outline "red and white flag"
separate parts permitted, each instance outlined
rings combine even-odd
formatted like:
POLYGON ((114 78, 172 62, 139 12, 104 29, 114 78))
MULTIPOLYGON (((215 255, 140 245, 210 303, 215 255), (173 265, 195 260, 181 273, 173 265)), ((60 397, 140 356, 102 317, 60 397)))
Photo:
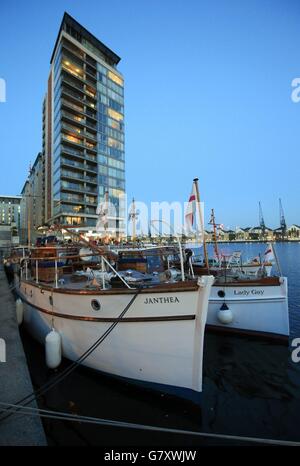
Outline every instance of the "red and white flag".
POLYGON ((268 243, 266 250, 264 254, 264 263, 269 262, 271 262, 275 260, 275 257, 273 249, 271 242, 269 245, 268 243))
POLYGON ((194 224, 196 215, 196 190, 195 183, 193 183, 191 195, 190 195, 186 210, 185 217, 185 221, 187 228, 189 231, 193 229, 194 224))

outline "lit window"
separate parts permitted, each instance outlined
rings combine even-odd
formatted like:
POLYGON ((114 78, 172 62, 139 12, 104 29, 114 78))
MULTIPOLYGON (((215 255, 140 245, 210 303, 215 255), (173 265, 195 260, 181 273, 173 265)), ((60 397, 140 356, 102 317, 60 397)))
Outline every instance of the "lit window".
POLYGON ((107 75, 110 79, 116 83, 121 86, 123 86, 123 79, 118 76, 112 72, 110 71, 108 71, 107 75))
POLYGON ((65 135, 66 139, 70 141, 75 142, 79 144, 81 143, 81 140, 73 136, 67 135, 65 135))
POLYGON ((108 111, 108 115, 118 121, 123 120, 123 116, 118 112, 115 111, 110 108, 108 108, 107 111, 108 111))

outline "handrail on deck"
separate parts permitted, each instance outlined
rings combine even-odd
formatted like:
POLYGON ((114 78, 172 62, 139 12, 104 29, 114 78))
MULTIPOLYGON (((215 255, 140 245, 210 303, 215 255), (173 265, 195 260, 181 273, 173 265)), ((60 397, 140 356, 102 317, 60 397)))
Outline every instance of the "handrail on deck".
MULTIPOLYGON (((25 266, 25 276, 28 281, 28 261, 35 261, 36 278, 35 276, 36 283, 38 283, 38 261, 47 261, 51 260, 55 261, 54 265, 55 269, 55 287, 58 288, 58 260, 63 260, 69 258, 73 258, 90 257, 94 255, 100 255, 102 263, 102 272, 104 272, 104 268, 103 264, 106 263, 116 276, 124 283, 127 288, 132 289, 137 289, 130 286, 126 281, 100 252, 97 254, 90 254, 86 256, 82 256, 78 255, 74 256, 50 257, 35 258, 30 257, 24 258, 25 266)), ((103 290, 105 285, 103 280, 103 290)), ((21 269, 22 272, 22 266, 21 269)))

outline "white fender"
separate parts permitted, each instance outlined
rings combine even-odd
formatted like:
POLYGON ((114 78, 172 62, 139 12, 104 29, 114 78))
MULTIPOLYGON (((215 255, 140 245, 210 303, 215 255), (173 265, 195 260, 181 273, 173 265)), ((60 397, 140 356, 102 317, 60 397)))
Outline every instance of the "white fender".
POLYGON ((217 313, 218 320, 223 324, 230 324, 233 320, 233 312, 230 310, 226 304, 224 302, 220 309, 217 313))
POLYGON ((48 368, 53 369, 57 368, 60 365, 62 357, 62 350, 61 337, 59 333, 54 329, 53 329, 46 335, 45 342, 45 348, 46 364, 48 368))
POLYGON ((16 301, 16 312, 17 322, 19 326, 21 325, 23 321, 24 311, 24 305, 21 299, 19 297, 16 301))

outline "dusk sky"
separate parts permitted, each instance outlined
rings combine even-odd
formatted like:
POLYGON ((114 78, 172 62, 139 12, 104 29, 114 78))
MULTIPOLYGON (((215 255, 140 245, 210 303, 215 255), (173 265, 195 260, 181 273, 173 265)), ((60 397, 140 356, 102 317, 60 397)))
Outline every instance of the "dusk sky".
POLYGON ((217 221, 229 227, 254 225, 258 223, 258 201, 262 203, 266 225, 273 227, 279 226, 278 197, 282 198, 287 224, 300 223, 300 172, 299 168, 300 146, 300 104, 292 101, 292 80, 300 76, 300 2, 290 0, 214 0, 117 0, 110 2, 91 0, 53 0, 49 2, 0 0, 0 78, 6 79, 7 101, 0 104, 0 144, 1 164, 0 194, 19 194, 27 177, 29 162, 33 162, 42 145, 42 101, 45 93, 50 59, 64 11, 68 13, 122 58, 118 68, 125 77, 126 185, 128 196, 143 201, 187 201, 193 180, 198 175, 201 197, 204 202, 207 222, 210 209, 214 207, 217 221))

